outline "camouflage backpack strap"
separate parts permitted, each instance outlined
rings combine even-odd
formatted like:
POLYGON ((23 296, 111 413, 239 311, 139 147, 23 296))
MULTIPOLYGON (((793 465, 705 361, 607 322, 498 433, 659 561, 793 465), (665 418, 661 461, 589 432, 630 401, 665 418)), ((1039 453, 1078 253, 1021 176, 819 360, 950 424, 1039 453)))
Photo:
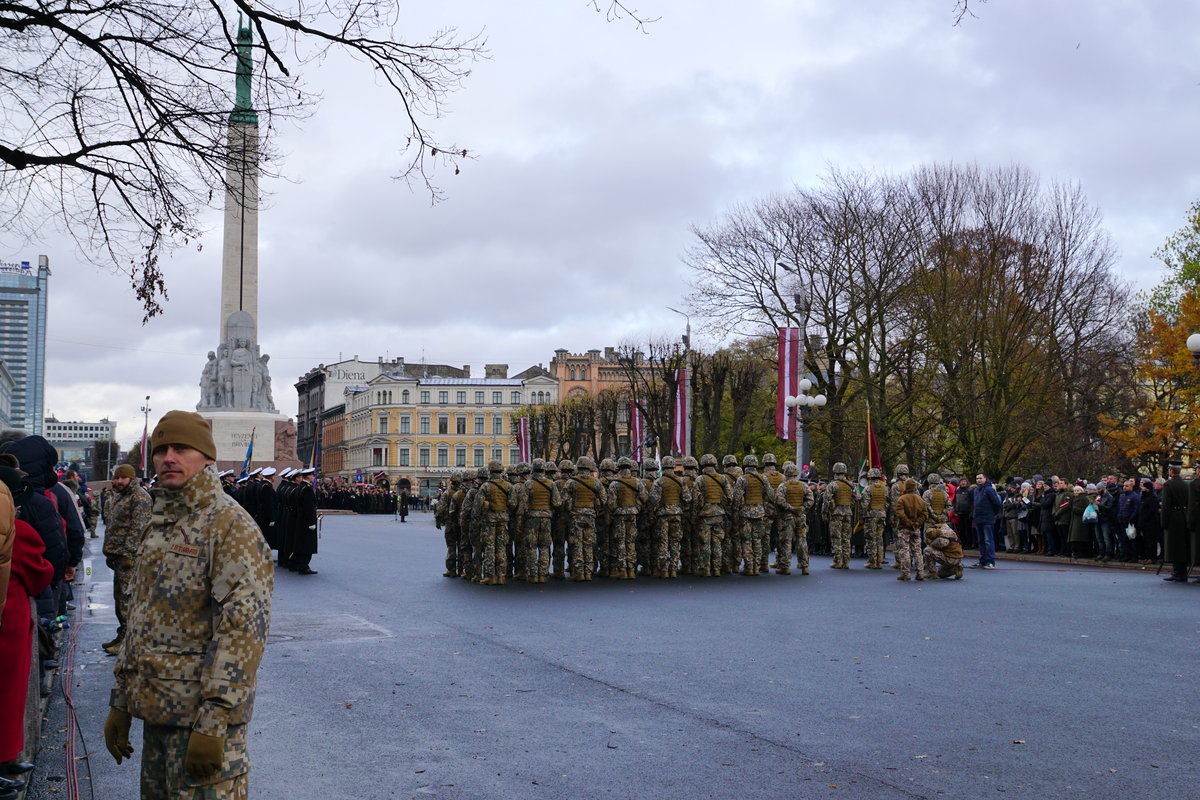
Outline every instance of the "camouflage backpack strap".
POLYGON ((573 481, 586 488, 590 491, 594 498, 598 498, 598 493, 595 488, 587 483, 576 476, 572 475, 569 480, 573 481))

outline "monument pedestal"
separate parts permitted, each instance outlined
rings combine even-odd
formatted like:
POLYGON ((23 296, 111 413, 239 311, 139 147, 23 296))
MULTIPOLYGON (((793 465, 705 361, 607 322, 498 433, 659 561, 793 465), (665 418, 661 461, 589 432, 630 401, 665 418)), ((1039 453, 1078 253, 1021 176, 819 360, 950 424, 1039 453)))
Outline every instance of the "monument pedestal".
POLYGON ((253 435, 252 467, 270 465, 279 469, 302 466, 295 453, 296 430, 294 421, 282 414, 262 411, 234 410, 223 411, 201 410, 200 414, 210 422, 217 451, 217 470, 231 469, 240 470, 244 462, 247 448, 253 435))

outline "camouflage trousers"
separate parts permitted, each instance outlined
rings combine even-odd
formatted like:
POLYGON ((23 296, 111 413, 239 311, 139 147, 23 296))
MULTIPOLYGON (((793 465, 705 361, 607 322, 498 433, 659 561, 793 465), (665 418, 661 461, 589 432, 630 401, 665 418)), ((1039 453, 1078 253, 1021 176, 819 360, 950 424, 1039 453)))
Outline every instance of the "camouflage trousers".
POLYGON ((776 555, 777 570, 790 570, 791 557, 794 551, 797 559, 797 566, 804 570, 809 569, 809 553, 807 539, 807 519, 800 517, 780 518, 778 527, 776 555))
POLYGON ((954 558, 947 556, 942 552, 927 545, 923 551, 927 573, 936 573, 937 578, 948 578, 954 575, 961 567, 962 558, 954 558))
POLYGON ((140 800, 246 800, 248 796, 248 774, 250 766, 246 748, 246 725, 236 725, 228 727, 221 769, 209 783, 197 787, 187 772, 185 762, 191 729, 174 726, 144 724, 140 780, 140 800))
POLYGON ((445 543, 447 548, 445 562, 446 572, 453 575, 460 575, 464 569, 461 559, 461 552, 459 531, 457 525, 452 523, 445 523, 443 530, 445 543))
POLYGON ((552 546, 552 556, 553 574, 560 578, 564 576, 567 557, 567 548, 570 530, 573 525, 569 517, 563 517, 554 519, 551 530, 552 546))
POLYGON ((541 517, 530 516, 526 519, 524 527, 525 535, 525 569, 527 577, 530 581, 545 578, 548 574, 551 555, 551 520, 549 516, 541 517))
POLYGON ((841 515, 833 514, 829 521, 829 531, 833 561, 833 567, 838 568, 848 568, 850 559, 850 543, 853 521, 850 515, 841 515))
POLYGON ((612 524, 611 517, 607 514, 598 514, 596 520, 596 558, 600 573, 605 576, 609 575, 612 569, 613 558, 612 537, 612 524))
POLYGON ((482 554, 480 578, 484 580, 490 580, 506 577, 508 565, 509 528, 507 520, 496 520, 486 519, 480 521, 480 534, 482 554))
POLYGON ((114 607, 118 622, 116 638, 121 639, 124 634, 129 605, 131 600, 132 583, 136 570, 136 563, 135 558, 128 556, 111 556, 106 558, 106 563, 113 571, 113 585, 114 607))
POLYGON ((717 576, 723 573, 725 558, 725 518, 721 516, 709 516, 700 519, 698 529, 697 544, 695 552, 695 574, 699 576, 717 576))
POLYGON ((684 516, 682 520, 682 538, 680 546, 680 560, 684 574, 692 574, 695 570, 696 559, 695 555, 697 539, 696 532, 697 522, 695 518, 690 516, 684 516))
POLYGON ((768 546, 767 538, 768 534, 767 522, 766 518, 754 518, 742 517, 738 544, 743 574, 750 574, 757 575, 760 571, 760 562, 764 556, 763 552, 768 546))
POLYGON ((510 520, 508 532, 508 555, 505 574, 510 576, 515 572, 518 577, 524 577, 525 564, 526 542, 524 530, 522 522, 518 520, 510 520))
POLYGON ((637 559, 638 518, 636 514, 618 514, 613 517, 612 535, 613 541, 613 556, 612 573, 613 577, 621 578, 636 569, 637 559))
POLYGON ((901 528, 897 530, 896 545, 896 558, 900 565, 901 575, 908 575, 912 564, 912 571, 918 574, 923 574, 924 567, 921 546, 921 530, 901 528))
POLYGON ((777 551, 778 545, 779 532, 782 526, 781 518, 774 512, 769 510, 769 514, 765 521, 767 525, 767 532, 764 542, 759 564, 759 569, 760 573, 769 571, 770 561, 770 554, 777 551))
POLYGON ((572 516, 572 527, 569 546, 571 555, 570 566, 573 580, 591 580, 595 561, 596 523, 594 511, 589 510, 577 510, 572 516))
POLYGON ((868 514, 864 520, 864 533, 865 539, 864 548, 868 561, 868 567, 873 568, 882 566, 884 555, 884 532, 885 520, 881 511, 879 516, 872 516, 868 514))
POLYGON ((655 559, 654 563, 657 574, 661 577, 673 576, 678 570, 681 554, 680 549, 683 536, 682 522, 683 518, 681 514, 664 514, 658 517, 655 535, 655 559))

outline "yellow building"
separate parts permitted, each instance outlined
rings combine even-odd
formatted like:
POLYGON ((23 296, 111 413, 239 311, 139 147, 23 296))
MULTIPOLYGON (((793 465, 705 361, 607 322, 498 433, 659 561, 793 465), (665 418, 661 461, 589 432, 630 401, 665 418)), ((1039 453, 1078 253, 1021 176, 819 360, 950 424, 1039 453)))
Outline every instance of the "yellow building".
POLYGON ((497 460, 506 466, 520 461, 513 413, 526 405, 558 402, 558 382, 543 368, 534 366, 512 378, 507 377, 507 365, 488 365, 483 378, 414 377, 407 370, 383 373, 363 385, 346 388, 345 458, 339 473, 322 470, 325 475, 337 474, 351 481, 359 479, 370 482, 381 473, 393 486, 404 477, 422 494, 431 494, 456 470, 486 466, 489 460, 497 460))

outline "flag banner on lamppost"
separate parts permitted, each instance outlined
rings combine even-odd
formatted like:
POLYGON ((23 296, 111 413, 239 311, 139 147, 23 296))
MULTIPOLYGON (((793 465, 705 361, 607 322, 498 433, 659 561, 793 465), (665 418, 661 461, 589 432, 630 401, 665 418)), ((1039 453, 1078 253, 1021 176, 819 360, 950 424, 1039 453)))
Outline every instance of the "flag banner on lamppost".
POLYGON ((635 400, 630 402, 630 419, 629 430, 631 450, 631 456, 634 461, 640 462, 642 459, 642 450, 644 433, 643 428, 643 420, 641 411, 635 400))
POLYGON ((531 444, 529 434, 529 417, 520 417, 518 423, 518 429, 517 433, 519 454, 519 460, 523 462, 531 462, 531 444))
POLYGON ((883 465, 881 460, 880 453, 876 437, 871 421, 870 409, 868 407, 867 412, 867 469, 876 468, 882 469, 883 465))
POLYGON ((798 412, 798 408, 786 406, 785 400, 789 396, 796 396, 800 394, 799 387, 801 365, 799 356, 800 346, 800 328, 778 328, 778 380, 776 418, 776 436, 785 440, 792 440, 796 434, 795 416, 798 412))
POLYGON ((688 393, 690 388, 687 369, 678 369, 676 373, 677 385, 674 406, 673 442, 672 449, 679 454, 687 453, 687 443, 690 437, 690 421, 688 417, 688 393))

